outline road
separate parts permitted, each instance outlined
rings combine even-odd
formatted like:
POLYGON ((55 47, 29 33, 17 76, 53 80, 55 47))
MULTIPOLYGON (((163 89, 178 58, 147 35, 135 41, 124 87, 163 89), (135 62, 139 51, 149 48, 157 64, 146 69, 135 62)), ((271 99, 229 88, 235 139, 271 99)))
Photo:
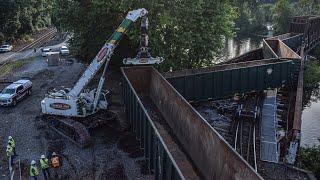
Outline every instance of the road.
MULTIPOLYGON (((4 62, 11 61, 16 61, 24 59, 31 58, 39 56, 41 56, 41 52, 40 48, 37 48, 37 50, 35 54, 34 49, 27 49, 23 51, 19 52, 13 52, 1 53, 0 56, 0 64, 3 64, 4 62)), ((59 51, 59 48, 63 45, 67 45, 67 41, 70 39, 68 37, 66 40, 61 43, 55 45, 49 46, 44 46, 44 48, 51 48, 53 52, 54 51, 59 51)))
MULTIPOLYGON (((18 103, 16 107, 0 107, 1 120, 0 123, 0 132, 1 144, 0 155, 1 159, 0 164, 2 171, 0 175, 5 179, 8 174, 7 159, 5 153, 5 149, 7 142, 7 137, 10 135, 14 137, 16 142, 16 150, 18 155, 15 159, 14 167, 15 173, 14 179, 18 179, 19 170, 17 160, 21 160, 23 179, 28 179, 29 175, 29 165, 32 160, 38 160, 42 154, 49 155, 51 151, 56 151, 63 156, 63 166, 60 173, 63 179, 153 179, 153 176, 148 175, 141 173, 147 171, 144 167, 143 154, 139 149, 139 145, 136 140, 134 134, 130 133, 128 128, 122 123, 127 121, 122 118, 122 120, 111 122, 105 127, 100 127, 91 132, 93 144, 85 149, 81 149, 72 143, 58 135, 53 131, 49 129, 46 121, 40 118, 41 112, 40 102, 45 97, 45 93, 53 87, 58 88, 62 86, 68 87, 72 87, 81 75, 85 68, 83 64, 75 62, 71 63, 62 63, 58 66, 48 67, 44 58, 40 56, 40 51, 33 53, 31 49, 27 51, 15 54, 16 60, 31 57, 35 57, 32 61, 7 76, 11 78, 16 79, 27 75, 33 83, 33 91, 31 96, 18 103)), ((109 77, 108 85, 114 88, 114 84, 119 84, 121 78, 112 74, 112 78, 116 78, 115 82, 111 84, 109 77)), ((65 42, 49 47, 56 50, 65 42)), ((40 179, 42 178, 42 174, 40 174, 40 179)), ((119 107, 115 108, 119 111, 119 107)), ((125 115, 118 115, 122 117, 125 115)))

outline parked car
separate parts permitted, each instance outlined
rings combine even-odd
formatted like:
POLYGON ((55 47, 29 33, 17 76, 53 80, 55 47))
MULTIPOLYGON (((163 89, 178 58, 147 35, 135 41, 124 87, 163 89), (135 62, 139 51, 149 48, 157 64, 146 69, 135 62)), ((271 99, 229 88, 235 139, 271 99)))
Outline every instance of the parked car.
POLYGON ((0 52, 8 52, 12 51, 13 47, 12 45, 6 44, 7 45, 2 45, 0 48, 0 52))
POLYGON ((2 90, 0 94, 0 106, 14 106, 20 101, 28 95, 31 95, 32 89, 32 82, 29 80, 20 80, 11 84, 2 90))
POLYGON ((51 52, 52 49, 50 48, 43 48, 41 49, 42 53, 42 57, 46 57, 48 52, 51 52))
POLYGON ((69 50, 67 46, 61 46, 60 50, 60 54, 63 55, 69 55, 70 51, 69 53, 69 50))

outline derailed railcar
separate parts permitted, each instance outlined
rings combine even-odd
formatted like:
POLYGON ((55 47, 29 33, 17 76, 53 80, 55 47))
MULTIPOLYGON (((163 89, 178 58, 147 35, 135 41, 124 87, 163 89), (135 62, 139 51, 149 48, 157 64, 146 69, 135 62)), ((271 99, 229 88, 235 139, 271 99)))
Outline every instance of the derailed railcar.
POLYGON ((135 89, 132 85, 133 82, 129 80, 124 69, 121 70, 124 76, 123 81, 123 100, 125 107, 127 119, 128 119, 131 125, 131 129, 135 134, 137 139, 140 143, 140 147, 144 152, 144 156, 147 160, 147 164, 150 171, 155 174, 155 179, 185 179, 185 177, 181 172, 163 140, 157 129, 155 125, 152 121, 148 113, 143 104, 139 98, 138 93, 140 90, 135 89))
POLYGON ((210 99, 216 99, 231 96, 237 93, 243 93, 253 91, 259 91, 271 88, 280 87, 281 85, 286 83, 291 84, 298 72, 301 63, 297 60, 275 59, 271 59, 247 62, 232 64, 228 64, 195 70, 186 70, 169 73, 166 73, 165 76, 172 85, 183 97, 189 101, 198 101, 210 99))
POLYGON ((172 179, 171 172, 177 172, 174 174, 181 175, 177 178, 195 179, 263 179, 252 168, 202 117, 196 111, 170 84, 163 76, 152 67, 133 67, 131 68, 122 68, 122 72, 124 76, 123 93, 124 101, 126 112, 132 126, 132 129, 136 134, 138 140, 143 143, 145 155, 149 160, 150 167, 155 173, 157 179, 172 179), (153 112, 146 109, 145 107, 148 102, 143 98, 147 97, 154 104, 155 108, 162 117, 165 122, 160 123, 155 119, 151 117, 153 112), (168 137, 168 134, 163 133, 162 123, 166 123, 168 128, 172 133, 173 137, 168 137), (184 159, 185 155, 189 158, 184 159), (180 146, 174 146, 174 143, 180 146), (174 141, 173 143, 167 139, 174 141), (179 152, 182 151, 182 156, 179 152))

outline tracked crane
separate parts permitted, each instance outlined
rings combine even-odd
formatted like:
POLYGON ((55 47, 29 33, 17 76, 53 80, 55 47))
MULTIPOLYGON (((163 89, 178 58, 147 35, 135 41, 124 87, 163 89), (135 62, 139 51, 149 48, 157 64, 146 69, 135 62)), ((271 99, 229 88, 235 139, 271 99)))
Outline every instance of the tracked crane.
POLYGON ((147 16, 148 12, 146 9, 142 8, 128 12, 126 17, 100 50, 73 88, 66 88, 50 91, 41 102, 42 114, 49 115, 49 119, 54 120, 51 124, 56 131, 74 141, 82 146, 88 143, 88 134, 82 122, 78 120, 76 121, 71 118, 92 116, 101 109, 107 109, 108 105, 106 98, 106 92, 102 89, 105 81, 105 75, 110 61, 114 51, 122 38, 134 23, 141 17, 141 26, 140 47, 137 56, 134 58, 128 58, 123 60, 123 63, 129 65, 139 65, 160 64, 164 59, 160 57, 151 57, 148 45, 148 36, 147 32, 148 28, 148 20, 147 16), (104 67, 97 88, 90 91, 84 92, 84 88, 87 86, 102 67, 104 67), (64 117, 70 117, 68 118, 58 118, 55 116, 64 117))
POLYGON ((105 79, 105 75, 111 58, 115 49, 124 35, 138 18, 142 18, 141 28, 140 48, 137 57, 132 59, 128 58, 123 61, 126 64, 140 65, 147 64, 159 64, 164 60, 159 57, 153 58, 150 54, 148 44, 148 37, 147 33, 148 25, 147 10, 142 8, 137 10, 130 11, 126 17, 110 38, 107 41, 78 81, 72 89, 67 88, 49 93, 41 102, 42 112, 45 114, 49 114, 76 117, 84 117, 92 114, 96 112, 100 109, 106 109, 108 104, 105 99, 105 92, 102 90, 105 79), (89 92, 83 92, 84 89, 102 67, 104 64, 104 68, 97 88, 92 90, 89 92))

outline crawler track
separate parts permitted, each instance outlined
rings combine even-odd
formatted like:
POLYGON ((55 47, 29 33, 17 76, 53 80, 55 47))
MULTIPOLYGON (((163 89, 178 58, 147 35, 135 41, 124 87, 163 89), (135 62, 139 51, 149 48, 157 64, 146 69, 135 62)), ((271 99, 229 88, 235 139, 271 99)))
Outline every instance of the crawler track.
POLYGON ((83 148, 91 144, 91 139, 89 131, 95 128, 105 125, 109 122, 116 119, 117 117, 116 113, 115 113, 111 111, 100 111, 95 114, 84 118, 68 118, 60 116, 46 115, 42 115, 42 119, 47 122, 50 128, 54 131, 72 142, 78 146, 82 148, 83 148))

